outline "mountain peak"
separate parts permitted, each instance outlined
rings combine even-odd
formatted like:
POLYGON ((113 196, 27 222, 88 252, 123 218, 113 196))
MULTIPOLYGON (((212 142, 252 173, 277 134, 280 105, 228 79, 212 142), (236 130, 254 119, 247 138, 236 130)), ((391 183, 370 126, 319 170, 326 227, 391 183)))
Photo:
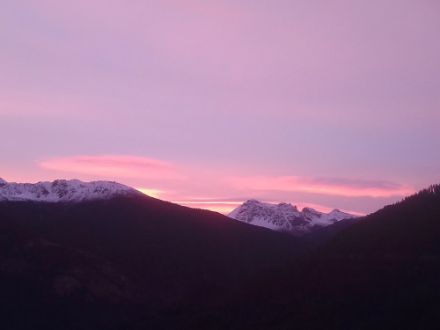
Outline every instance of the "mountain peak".
POLYGON ((302 213, 316 214, 320 214, 322 213, 310 207, 305 207, 302 209, 302 213))
POLYGON ((60 180, 62 179, 51 182, 39 182, 34 184, 28 183, 9 183, 3 180, 0 181, 0 201, 23 201, 46 202, 77 202, 89 200, 109 199, 113 197, 135 195, 142 194, 133 188, 115 182, 105 181, 101 181, 83 182, 79 180, 60 180))
POLYGON ((245 202, 240 206, 233 210, 229 215, 233 219, 255 225, 279 231, 285 231, 293 234, 299 236, 303 235, 318 227, 324 227, 332 224, 338 221, 349 218, 353 218, 354 216, 336 209, 329 213, 322 213, 311 208, 306 207, 300 212, 297 207, 289 203, 282 203, 276 204, 264 203, 253 199, 245 202))
POLYGON ((7 181, 0 177, 0 185, 4 185, 7 184, 7 181))
POLYGON ((246 201, 242 204, 246 205, 259 204, 263 204, 262 202, 256 199, 250 199, 246 201))

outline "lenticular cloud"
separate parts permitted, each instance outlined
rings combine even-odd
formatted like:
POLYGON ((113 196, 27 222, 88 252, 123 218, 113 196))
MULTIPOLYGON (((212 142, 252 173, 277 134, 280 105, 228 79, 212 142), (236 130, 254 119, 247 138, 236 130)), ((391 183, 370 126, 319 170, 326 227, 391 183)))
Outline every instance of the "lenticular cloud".
POLYGON ((148 179, 173 180, 178 180, 184 178, 172 164, 160 160, 149 158, 133 156, 109 155, 103 156, 78 156, 59 158, 54 158, 40 162, 39 164, 42 168, 61 172, 93 175, 103 177, 141 178, 148 179))

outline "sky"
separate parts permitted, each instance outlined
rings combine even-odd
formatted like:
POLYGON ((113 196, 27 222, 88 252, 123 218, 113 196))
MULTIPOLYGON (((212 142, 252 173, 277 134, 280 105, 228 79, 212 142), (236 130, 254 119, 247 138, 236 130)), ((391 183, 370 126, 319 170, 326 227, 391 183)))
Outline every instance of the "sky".
POLYGON ((309 205, 323 211, 337 208, 361 214, 369 213, 433 183, 440 183, 440 38, 440 2, 436 0, 142 0, 0 0, 0 176, 8 181, 34 182, 59 178, 116 181, 135 187, 153 196, 185 205, 211 209, 225 213, 250 198, 271 202, 288 202, 301 206, 309 205))

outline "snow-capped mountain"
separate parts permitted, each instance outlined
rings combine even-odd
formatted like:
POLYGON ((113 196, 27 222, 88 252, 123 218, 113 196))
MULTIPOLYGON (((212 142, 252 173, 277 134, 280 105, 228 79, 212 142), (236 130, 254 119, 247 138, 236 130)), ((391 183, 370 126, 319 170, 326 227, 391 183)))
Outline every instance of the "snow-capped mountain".
POLYGON ((294 235, 300 236, 318 228, 327 226, 344 219, 354 218, 355 216, 336 209, 328 213, 323 213, 307 207, 300 212, 296 206, 285 203, 275 204, 265 203, 255 200, 248 200, 229 214, 229 217, 242 222, 275 230, 288 232, 294 235))
POLYGON ((130 187, 114 182, 104 181, 84 182, 77 180, 56 180, 52 182, 39 182, 34 184, 28 183, 10 183, 0 178, 0 201, 17 201, 62 202, 77 202, 89 200, 107 199, 119 196, 141 195, 141 193, 130 187))

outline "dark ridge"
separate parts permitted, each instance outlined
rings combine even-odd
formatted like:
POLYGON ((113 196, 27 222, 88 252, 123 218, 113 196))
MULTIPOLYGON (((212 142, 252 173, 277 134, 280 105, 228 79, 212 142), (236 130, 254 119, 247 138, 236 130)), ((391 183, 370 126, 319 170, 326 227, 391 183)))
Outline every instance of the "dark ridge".
MULTIPOLYGON (((213 212, 188 208, 146 197, 138 198, 121 198, 72 204, 66 203, 59 204, 15 202, 0 203, 0 303, 3 329, 114 329, 135 327, 146 322, 155 329, 166 321, 170 327, 177 327, 182 324, 175 311, 202 310, 215 310, 215 306, 224 305, 246 283, 271 269, 292 259, 297 243, 288 236, 238 222, 213 212)), ((185 322, 192 324, 192 316, 185 322)))
MULTIPOLYGON (((256 320, 242 319, 244 329, 265 324, 267 328, 280 329, 287 329, 295 327, 304 327, 308 329, 437 329, 440 321, 438 310, 440 299, 440 218, 440 185, 434 185, 393 205, 388 206, 364 218, 320 242, 317 249, 309 252, 293 264, 280 268, 276 276, 269 274, 261 281, 257 281, 251 285, 248 292, 254 292, 265 283, 269 284, 254 297, 254 303, 245 307, 262 317, 256 320)), ((328 230, 335 230, 329 226, 328 230)))
POLYGON ((341 222, 300 240, 292 237, 235 221, 213 212, 190 209, 151 198, 123 198, 74 204, 0 203, 0 307, 2 329, 130 329, 294 329, 437 329, 439 323, 440 279, 440 187, 436 185, 353 223, 341 222))

